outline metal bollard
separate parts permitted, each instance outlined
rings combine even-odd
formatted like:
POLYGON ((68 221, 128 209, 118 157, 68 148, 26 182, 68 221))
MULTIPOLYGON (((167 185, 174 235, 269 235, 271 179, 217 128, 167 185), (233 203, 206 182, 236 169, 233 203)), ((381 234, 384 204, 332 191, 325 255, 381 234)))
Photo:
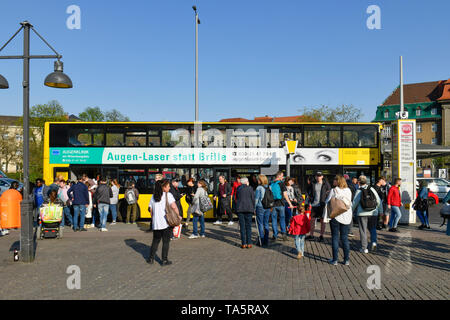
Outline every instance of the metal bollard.
POLYGON ((30 263, 34 261, 34 253, 35 249, 34 236, 33 213, 33 200, 23 200, 21 203, 21 224, 20 247, 20 260, 26 263, 30 263))

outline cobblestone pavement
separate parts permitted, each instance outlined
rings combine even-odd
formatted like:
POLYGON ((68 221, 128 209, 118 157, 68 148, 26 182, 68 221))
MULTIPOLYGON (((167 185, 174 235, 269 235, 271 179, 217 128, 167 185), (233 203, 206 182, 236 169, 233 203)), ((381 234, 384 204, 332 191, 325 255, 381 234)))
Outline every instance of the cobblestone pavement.
MULTIPOLYGON (((351 266, 331 266, 327 262, 331 255, 330 234, 328 225, 324 243, 306 241, 306 257, 297 261, 293 238, 285 242, 272 242, 269 248, 240 249, 239 224, 216 226, 206 223, 206 239, 188 239, 186 232, 179 240, 171 241, 169 258, 174 264, 163 268, 158 262, 151 266, 146 263, 153 234, 145 231, 149 224, 108 226, 110 232, 101 232, 91 229, 87 232, 75 233, 66 227, 63 239, 57 240, 50 239, 38 241, 36 260, 32 265, 13 261, 13 250, 19 246, 20 231, 11 231, 10 235, 0 238, 0 278, 1 288, 0 299, 208 299, 250 299, 254 300, 277 299, 299 300, 308 299, 436 299, 449 300, 450 238, 445 235, 445 228, 433 223, 432 230, 419 231, 415 226, 400 227, 400 233, 379 232, 378 250, 374 253, 364 254, 359 252, 360 245, 358 231, 354 229, 355 237, 351 239, 351 266), (81 290, 69 290, 66 284, 68 276, 67 268, 72 265, 80 266, 81 273, 81 290), (381 289, 369 290, 366 285, 369 275, 366 268, 371 265, 378 265, 381 270, 381 289)), ((253 233, 255 240, 257 232, 253 223, 253 233)))

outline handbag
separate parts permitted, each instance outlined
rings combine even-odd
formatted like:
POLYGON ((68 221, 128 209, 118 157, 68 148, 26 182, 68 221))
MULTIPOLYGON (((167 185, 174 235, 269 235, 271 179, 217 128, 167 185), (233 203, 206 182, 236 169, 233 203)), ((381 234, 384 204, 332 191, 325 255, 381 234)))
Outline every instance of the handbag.
POLYGON ((209 197, 207 196, 201 196, 199 199, 199 208, 202 213, 204 213, 212 209, 213 209, 213 205, 209 197))
POLYGON ((344 201, 338 198, 334 197, 330 200, 329 204, 331 207, 331 209, 330 218, 333 219, 347 211, 348 209, 344 201))
POLYGON ((182 221, 182 219, 176 211, 170 206, 168 202, 168 197, 166 192, 165 201, 166 199, 165 207, 166 215, 165 215, 167 222, 168 223, 170 227, 174 227, 180 225, 182 221))

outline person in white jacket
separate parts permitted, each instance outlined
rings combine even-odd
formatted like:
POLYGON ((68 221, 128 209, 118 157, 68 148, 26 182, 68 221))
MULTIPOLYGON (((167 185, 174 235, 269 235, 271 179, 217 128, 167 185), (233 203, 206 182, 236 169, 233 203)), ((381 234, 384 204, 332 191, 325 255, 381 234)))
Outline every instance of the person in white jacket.
POLYGON ((340 239, 342 242, 344 254, 344 258, 343 265, 349 265, 350 246, 349 244, 348 235, 353 214, 352 211, 352 200, 351 202, 352 195, 351 191, 348 187, 345 178, 339 175, 337 175, 334 180, 332 189, 325 202, 327 206, 332 198, 336 198, 343 201, 348 210, 341 214, 330 220, 330 225, 332 237, 332 250, 333 256, 329 263, 336 266, 338 261, 339 241, 340 239))

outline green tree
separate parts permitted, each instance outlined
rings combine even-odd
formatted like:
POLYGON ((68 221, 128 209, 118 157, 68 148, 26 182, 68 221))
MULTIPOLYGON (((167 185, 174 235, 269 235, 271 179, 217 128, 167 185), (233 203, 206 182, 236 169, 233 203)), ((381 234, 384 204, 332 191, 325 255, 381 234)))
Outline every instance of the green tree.
POLYGON ((105 115, 103 111, 98 107, 87 107, 83 112, 79 113, 78 117, 83 121, 90 122, 100 122, 105 121, 105 115))
MULTIPOLYGON (((45 122, 60 122, 68 120, 68 116, 59 102, 55 100, 51 100, 46 104, 40 104, 32 106, 30 113, 30 129, 29 134, 30 138, 29 149, 29 177, 31 182, 38 178, 42 178, 43 174, 43 158, 44 140, 45 122)), ((23 118, 20 118, 19 125, 23 126, 23 118)), ((21 166, 23 168, 23 162, 21 166)))
POLYGON ((126 116, 122 114, 122 113, 115 109, 114 109, 110 111, 106 111, 104 114, 105 118, 105 121, 110 122, 127 122, 131 120, 126 116))
POLYGON ((362 114, 362 110, 352 105, 342 105, 335 108, 332 108, 326 105, 322 105, 318 107, 304 107, 303 110, 299 110, 305 116, 318 121, 329 122, 357 122, 361 120, 362 114))

